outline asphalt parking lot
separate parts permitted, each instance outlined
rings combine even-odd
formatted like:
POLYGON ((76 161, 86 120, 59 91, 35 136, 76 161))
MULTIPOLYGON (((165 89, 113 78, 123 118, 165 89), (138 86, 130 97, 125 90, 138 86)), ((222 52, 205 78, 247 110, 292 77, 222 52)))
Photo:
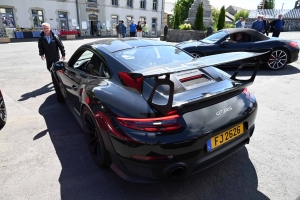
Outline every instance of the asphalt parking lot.
MULTIPOLYGON (((8 120, 6 125, 0 132, 0 199, 231 199, 280 199, 293 200, 300 196, 300 136, 300 99, 300 60, 290 64, 280 71, 260 70, 253 85, 248 88, 257 98, 259 110, 256 120, 256 129, 250 143, 229 158, 191 177, 186 182, 181 182, 158 184, 135 184, 127 182, 118 176, 110 169, 98 169, 91 158, 81 129, 65 104, 57 103, 50 75, 46 68, 46 63, 39 58, 37 42, 23 42, 21 43, 0 44, 0 88, 4 96, 8 112, 8 120)), ((96 39, 63 41, 66 49, 67 60, 79 46, 96 39)), ((279 37, 296 40, 300 44, 299 32, 283 32, 279 37)), ((247 69, 241 76, 248 76, 251 70, 247 69)), ((231 74, 234 69, 224 69, 231 74)))

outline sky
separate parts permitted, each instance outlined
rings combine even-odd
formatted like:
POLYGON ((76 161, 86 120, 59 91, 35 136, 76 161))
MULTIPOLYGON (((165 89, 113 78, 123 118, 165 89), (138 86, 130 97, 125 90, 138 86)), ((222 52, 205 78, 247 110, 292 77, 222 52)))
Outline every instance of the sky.
MULTIPOLYGON (((256 9, 258 4, 263 0, 210 0, 210 5, 211 5, 219 9, 224 5, 225 5, 225 9, 229 6, 231 5, 247 9, 256 9)), ((295 1, 297 0, 275 0, 275 9, 281 9, 283 5, 283 9, 293 9, 295 4, 295 1), (283 4, 284 3, 284 6, 283 4)), ((173 3, 177 0, 164 0, 167 2, 173 2, 173 3)))

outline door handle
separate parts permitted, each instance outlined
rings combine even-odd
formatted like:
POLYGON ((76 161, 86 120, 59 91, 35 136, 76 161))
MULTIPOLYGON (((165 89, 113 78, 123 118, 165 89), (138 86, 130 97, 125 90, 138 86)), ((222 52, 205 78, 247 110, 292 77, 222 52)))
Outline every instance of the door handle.
POLYGON ((77 91, 77 88, 74 84, 72 87, 73 90, 77 91))

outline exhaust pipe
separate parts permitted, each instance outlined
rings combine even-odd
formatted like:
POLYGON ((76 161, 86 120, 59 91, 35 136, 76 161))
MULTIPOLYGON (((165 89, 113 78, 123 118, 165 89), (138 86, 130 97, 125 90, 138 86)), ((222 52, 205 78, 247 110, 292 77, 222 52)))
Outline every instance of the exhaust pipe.
POLYGON ((178 165, 169 169, 167 174, 169 175, 167 176, 173 179, 179 179, 184 177, 186 173, 186 166, 182 165, 178 165))

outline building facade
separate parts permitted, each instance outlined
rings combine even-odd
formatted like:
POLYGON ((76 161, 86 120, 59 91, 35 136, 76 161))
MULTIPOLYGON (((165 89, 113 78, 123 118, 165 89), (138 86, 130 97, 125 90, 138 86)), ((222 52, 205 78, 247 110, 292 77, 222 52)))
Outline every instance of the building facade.
POLYGON ((65 30, 72 30, 79 29, 83 35, 97 35, 101 34, 110 35, 115 35, 116 33, 115 27, 120 19, 124 20, 125 25, 129 26, 132 19, 137 23, 139 21, 145 21, 148 25, 149 32, 148 34, 152 36, 159 36, 161 33, 164 8, 164 0, 32 0, 28 1, 12 0, 0 0, 0 14, 2 22, 0 25, 0 29, 11 28, 22 28, 40 30, 42 22, 48 22, 51 26, 52 29, 65 30))

